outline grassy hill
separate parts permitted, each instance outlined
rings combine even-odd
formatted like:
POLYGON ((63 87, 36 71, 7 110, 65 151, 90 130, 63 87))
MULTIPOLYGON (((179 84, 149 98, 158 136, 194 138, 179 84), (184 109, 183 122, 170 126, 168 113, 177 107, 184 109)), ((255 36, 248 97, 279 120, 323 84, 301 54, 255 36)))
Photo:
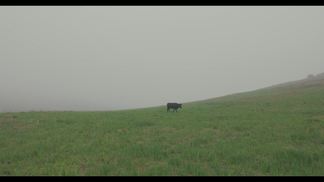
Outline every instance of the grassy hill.
POLYGON ((176 113, 166 112, 165 106, 152 108, 107 112, 36 112, 0 113, 0 175, 324 175, 324 79, 317 77, 279 85, 259 90, 191 103, 185 103, 182 110, 176 113))

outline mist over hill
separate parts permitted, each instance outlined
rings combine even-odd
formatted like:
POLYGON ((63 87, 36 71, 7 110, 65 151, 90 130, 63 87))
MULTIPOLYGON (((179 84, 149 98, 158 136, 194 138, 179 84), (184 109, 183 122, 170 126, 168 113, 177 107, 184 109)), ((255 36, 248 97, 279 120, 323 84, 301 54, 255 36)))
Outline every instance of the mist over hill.
POLYGON ((268 88, 283 88, 281 87, 293 88, 306 87, 317 86, 323 84, 324 84, 324 71, 323 73, 315 74, 309 74, 306 78, 294 81, 287 82, 279 84, 274 85, 268 88))
MULTIPOLYGON (((79 100, 75 100, 74 102, 68 102, 64 100, 53 100, 51 101, 54 106, 44 106, 41 102, 37 107, 40 109, 29 109, 33 107, 35 108, 35 104, 26 105, 22 107, 16 105, 8 98, 2 98, 0 105, 0 112, 4 112, 37 111, 101 111, 118 110, 127 109, 144 108, 153 107, 161 105, 164 105, 164 103, 155 105, 148 105, 144 106, 140 104, 136 107, 137 106, 126 107, 115 105, 111 107, 103 106, 97 103, 91 102, 83 102, 79 100), (115 109, 119 107, 123 109, 115 109)), ((277 89, 296 89, 306 87, 312 87, 317 86, 324 85, 324 72, 317 74, 310 74, 303 79, 281 83, 266 87, 257 89, 253 89, 255 90, 266 89, 266 90, 277 89)), ((235 93, 230 93, 219 96, 207 98, 203 98, 199 100, 192 100, 186 102, 198 102, 211 99, 216 99, 223 96, 231 95, 235 94, 239 94, 242 92, 233 92, 235 93)), ((27 102, 33 103, 33 101, 29 100, 24 100, 27 102)), ((242 93, 246 92, 253 91, 253 90, 246 90, 242 93)))

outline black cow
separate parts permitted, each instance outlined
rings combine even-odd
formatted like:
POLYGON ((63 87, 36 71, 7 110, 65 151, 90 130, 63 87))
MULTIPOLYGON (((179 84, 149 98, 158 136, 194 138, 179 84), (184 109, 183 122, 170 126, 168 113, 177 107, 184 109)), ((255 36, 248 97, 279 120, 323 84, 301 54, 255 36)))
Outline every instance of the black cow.
POLYGON ((178 107, 179 108, 182 108, 182 104, 174 103, 167 103, 167 111, 169 111, 171 109, 175 110, 177 112, 178 107))

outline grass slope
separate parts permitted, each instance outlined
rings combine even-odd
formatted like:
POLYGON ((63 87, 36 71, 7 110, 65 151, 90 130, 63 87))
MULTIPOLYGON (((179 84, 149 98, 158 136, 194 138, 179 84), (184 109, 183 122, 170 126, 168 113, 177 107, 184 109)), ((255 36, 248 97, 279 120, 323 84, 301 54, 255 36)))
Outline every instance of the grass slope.
POLYGON ((203 101, 184 104, 184 109, 177 113, 167 112, 165 107, 159 107, 143 109, 107 112, 36 112, 0 113, 0 175, 324 175, 324 81, 316 84, 300 85, 270 88, 203 101))

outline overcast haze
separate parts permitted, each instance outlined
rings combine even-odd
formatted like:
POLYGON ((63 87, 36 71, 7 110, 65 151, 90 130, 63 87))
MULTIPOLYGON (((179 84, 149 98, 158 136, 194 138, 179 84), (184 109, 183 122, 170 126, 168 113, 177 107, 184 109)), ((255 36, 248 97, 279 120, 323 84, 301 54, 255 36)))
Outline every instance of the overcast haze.
POLYGON ((75 7, 71 6, 43 7, 10 7, 2 6, 0 12, 0 112, 15 111, 50 110, 110 110, 156 106, 172 101, 181 103, 221 96, 233 93, 252 90, 280 83, 304 78, 309 74, 324 73, 324 7, 253 6, 249 7, 232 6, 196 6, 173 7, 165 6, 126 7, 106 6, 75 7))

